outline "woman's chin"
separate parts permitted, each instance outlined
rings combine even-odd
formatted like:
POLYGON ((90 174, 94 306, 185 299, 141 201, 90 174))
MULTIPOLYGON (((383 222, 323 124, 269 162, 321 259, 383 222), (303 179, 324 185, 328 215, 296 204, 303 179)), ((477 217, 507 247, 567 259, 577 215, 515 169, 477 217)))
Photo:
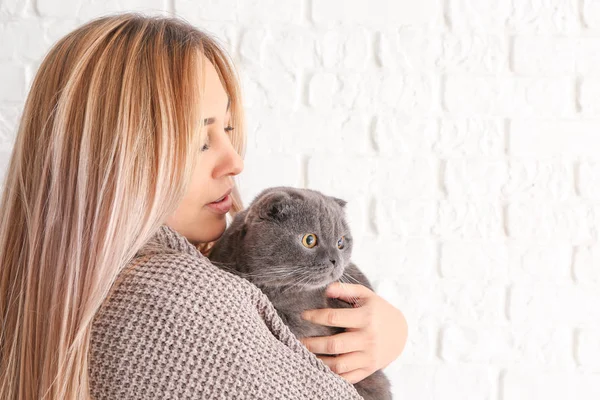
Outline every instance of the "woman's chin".
POLYGON ((208 226, 206 228, 206 232, 204 233, 205 239, 203 242, 210 242, 214 241, 218 239, 222 236, 225 231, 226 227, 226 221, 224 217, 222 220, 216 221, 211 221, 210 230, 208 226))

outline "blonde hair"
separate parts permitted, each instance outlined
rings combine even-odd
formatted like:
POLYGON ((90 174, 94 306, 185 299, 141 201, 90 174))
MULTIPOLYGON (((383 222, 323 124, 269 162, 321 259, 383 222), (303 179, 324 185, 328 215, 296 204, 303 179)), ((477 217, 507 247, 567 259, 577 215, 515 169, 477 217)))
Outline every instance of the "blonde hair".
MULTIPOLYGON (((50 49, 40 66, 27 97, 5 179, 0 208, 0 399, 89 399, 88 354, 91 323, 122 269, 132 262, 136 253, 175 210, 186 191, 204 137, 200 135, 203 116, 199 107, 204 73, 202 53, 214 66, 231 101, 232 144, 243 158, 245 150, 245 129, 238 75, 221 44, 214 38, 176 17, 148 16, 137 13, 124 13, 104 16, 88 22, 65 36, 50 49)), ((243 208, 237 187, 233 193, 232 217, 243 208)), ((198 248, 206 254, 213 243, 204 243, 198 248)))

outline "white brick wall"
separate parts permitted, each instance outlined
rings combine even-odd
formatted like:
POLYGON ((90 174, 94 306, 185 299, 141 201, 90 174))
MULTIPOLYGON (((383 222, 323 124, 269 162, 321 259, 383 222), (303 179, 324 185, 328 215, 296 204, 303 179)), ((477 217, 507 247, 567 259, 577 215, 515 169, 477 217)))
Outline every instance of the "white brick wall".
POLYGON ((409 321, 410 337, 404 354, 387 368, 397 399, 600 399, 600 145, 600 0, 204 0, 106 1, 0 0, 0 172, 5 170, 24 98, 41 57, 57 39, 88 19, 109 12, 129 10, 174 13, 218 35, 226 44, 240 68, 248 117, 249 144, 245 170, 239 180, 246 203, 264 187, 276 185, 307 186, 348 200, 348 214, 356 239, 355 261, 370 276, 380 294, 402 310, 409 321))

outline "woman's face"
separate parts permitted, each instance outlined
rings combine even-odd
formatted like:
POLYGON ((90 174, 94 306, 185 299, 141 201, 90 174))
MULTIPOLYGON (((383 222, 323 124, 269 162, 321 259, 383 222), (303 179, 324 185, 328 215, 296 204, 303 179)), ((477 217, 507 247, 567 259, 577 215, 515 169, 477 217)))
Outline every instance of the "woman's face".
POLYGON ((217 205, 211 204, 228 192, 234 186, 233 177, 243 171, 243 160, 236 152, 230 141, 230 131, 226 130, 230 122, 230 114, 228 96, 222 85, 215 69, 211 62, 205 57, 205 72, 204 95, 202 101, 202 110, 206 116, 205 123, 202 129, 206 132, 206 140, 197 151, 199 157, 186 194, 175 212, 166 220, 166 224, 183 235, 194 245, 215 240, 221 236, 226 227, 226 212, 231 202, 231 195, 217 205))

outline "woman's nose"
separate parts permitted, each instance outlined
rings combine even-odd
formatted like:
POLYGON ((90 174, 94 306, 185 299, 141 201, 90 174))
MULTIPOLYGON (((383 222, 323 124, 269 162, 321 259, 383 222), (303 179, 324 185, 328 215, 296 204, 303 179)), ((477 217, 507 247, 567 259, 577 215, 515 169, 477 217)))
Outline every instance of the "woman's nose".
POLYGON ((225 175, 236 175, 242 172, 244 166, 244 162, 241 156, 237 152, 231 143, 227 140, 224 140, 225 143, 222 148, 222 153, 219 158, 218 163, 215 169, 215 178, 225 175))

